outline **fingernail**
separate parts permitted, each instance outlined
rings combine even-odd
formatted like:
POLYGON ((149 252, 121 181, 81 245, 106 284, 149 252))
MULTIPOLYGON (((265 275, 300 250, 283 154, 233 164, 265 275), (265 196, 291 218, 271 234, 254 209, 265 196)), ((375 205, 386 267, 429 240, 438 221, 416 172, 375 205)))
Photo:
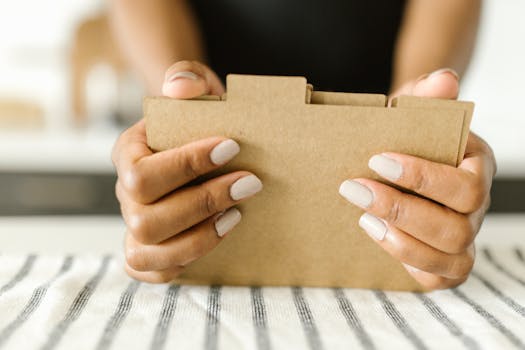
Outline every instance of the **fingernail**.
POLYGON ((439 69, 429 74, 427 78, 431 78, 431 77, 439 75, 445 73, 450 73, 455 76, 455 77, 458 81, 460 79, 459 75, 454 69, 450 68, 441 68, 443 69, 439 69))
POLYGON ((388 230, 384 222, 378 218, 368 213, 365 213, 360 217, 359 222, 359 226, 362 228, 373 238, 380 241, 383 240, 388 230))
POLYGON ((210 153, 210 158, 213 164, 220 165, 224 164, 230 160, 239 153, 240 147, 238 143, 231 139, 229 139, 221 142, 214 147, 210 153))
POLYGON ((230 188, 230 195, 233 200, 239 200, 250 196, 262 190, 263 186, 261 180, 254 175, 248 175, 234 182, 230 188))
POLYGON ((222 237, 241 221, 241 214, 239 210, 235 208, 231 208, 221 215, 218 218, 215 222, 215 227, 218 237, 222 237))
POLYGON ((402 263, 403 266, 410 272, 420 272, 421 270, 417 268, 412 266, 405 263, 402 263))
POLYGON ((178 72, 170 76, 167 80, 168 83, 170 83, 176 80, 181 78, 183 79, 198 80, 199 78, 199 76, 192 72, 188 71, 181 71, 183 72, 178 72))
POLYGON ((346 180, 340 185, 339 189, 339 193, 346 199, 356 205, 360 207, 365 208, 369 207, 373 201, 373 194, 371 190, 367 187, 356 181, 352 180, 346 180))
POLYGON ((375 155, 371 157, 368 163, 369 167, 381 176, 393 181, 397 180, 402 176, 403 169, 401 164, 395 160, 382 154, 378 154, 380 155, 375 155))

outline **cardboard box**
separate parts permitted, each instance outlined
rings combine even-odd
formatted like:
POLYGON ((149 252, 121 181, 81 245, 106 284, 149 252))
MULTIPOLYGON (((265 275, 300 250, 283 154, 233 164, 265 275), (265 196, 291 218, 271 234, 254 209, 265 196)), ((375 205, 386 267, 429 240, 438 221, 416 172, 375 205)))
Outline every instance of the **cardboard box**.
POLYGON ((387 151, 406 153, 455 166, 463 157, 473 109, 473 103, 403 96, 398 98, 391 107, 386 107, 387 96, 381 95, 315 92, 303 77, 281 77, 229 75, 227 79, 227 96, 180 100, 158 97, 144 99, 148 145, 157 152, 206 137, 220 135, 234 139, 242 146, 240 154, 220 170, 206 176, 202 180, 235 170, 250 170, 262 179, 264 190, 238 206, 243 215, 242 220, 214 251, 188 266, 177 282, 195 284, 336 286, 386 289, 391 290, 422 290, 399 263, 382 250, 358 225, 358 220, 363 211, 349 203, 338 194, 339 186, 344 180, 359 177, 379 179, 367 166, 370 156, 387 151))

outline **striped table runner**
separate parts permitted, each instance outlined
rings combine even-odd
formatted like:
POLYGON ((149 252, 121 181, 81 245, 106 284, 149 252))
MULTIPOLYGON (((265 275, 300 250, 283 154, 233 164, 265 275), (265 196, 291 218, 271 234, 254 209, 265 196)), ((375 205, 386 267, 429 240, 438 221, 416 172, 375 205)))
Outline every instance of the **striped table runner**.
POLYGON ((423 294, 352 289, 201 286, 149 285, 132 280, 124 274, 120 257, 92 256, 0 255, 0 349, 295 349, 525 349, 525 249, 511 248, 480 248, 472 277, 463 285, 454 289, 423 294))

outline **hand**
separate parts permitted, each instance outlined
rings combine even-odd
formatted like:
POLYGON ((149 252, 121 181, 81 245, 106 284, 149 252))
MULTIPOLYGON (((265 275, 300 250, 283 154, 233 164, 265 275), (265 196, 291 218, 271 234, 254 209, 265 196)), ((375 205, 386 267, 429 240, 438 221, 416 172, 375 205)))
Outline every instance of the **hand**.
MULTIPOLYGON (((151 283, 165 283, 178 276, 188 264, 211 251, 240 220, 241 215, 234 205, 260 191, 263 185, 256 176, 246 171, 238 171, 223 175, 194 186, 181 187, 198 176, 216 169, 230 160, 240 151, 239 145, 233 140, 218 136, 196 141, 170 150, 154 153, 147 147, 144 120, 141 120, 122 134, 116 142, 112 155, 118 176, 116 192, 127 228, 125 243, 126 271, 131 277, 151 283)), ((167 96, 175 98, 190 98, 206 94, 220 95, 225 91, 219 79, 208 67, 196 62, 181 61, 168 69, 162 91, 167 96)))
MULTIPOLYGON (((418 194, 422 197, 402 192, 392 187, 370 179, 362 178, 344 181, 340 188, 341 195, 351 202, 366 210, 359 220, 359 225, 384 249, 403 264, 412 277, 427 289, 439 289, 457 286, 467 279, 472 269, 475 258, 474 240, 490 203, 490 188, 496 169, 496 165, 492 149, 477 135, 470 133, 464 158, 457 168, 398 153, 385 153, 373 156, 369 161, 369 167, 382 177, 394 184, 418 194)), ((441 70, 408 84, 402 89, 401 93, 413 95, 456 99, 459 90, 457 75, 451 70, 441 70)))

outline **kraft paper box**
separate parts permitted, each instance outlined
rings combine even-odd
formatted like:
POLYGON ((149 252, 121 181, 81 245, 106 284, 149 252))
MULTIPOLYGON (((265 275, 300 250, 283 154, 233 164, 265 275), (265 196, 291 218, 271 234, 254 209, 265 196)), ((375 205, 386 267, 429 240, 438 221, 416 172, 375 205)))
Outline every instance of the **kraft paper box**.
POLYGON ((338 286, 395 290, 423 290, 399 263, 385 252, 358 226, 358 220, 363 211, 339 196, 338 187, 344 180, 359 177, 379 178, 367 166, 370 156, 387 151, 400 152, 455 166, 463 158, 473 109, 473 103, 403 96, 396 99, 391 107, 386 107, 387 96, 381 95, 317 92, 301 77, 283 77, 228 75, 227 80, 227 94, 221 97, 206 96, 198 99, 182 100, 159 97, 145 98, 144 107, 148 145, 157 152, 210 136, 224 136, 237 140, 242 150, 228 165, 198 180, 200 181, 235 170, 250 170, 263 181, 264 190, 237 206, 242 213, 242 220, 215 250, 188 266, 176 282, 193 284, 338 286))

